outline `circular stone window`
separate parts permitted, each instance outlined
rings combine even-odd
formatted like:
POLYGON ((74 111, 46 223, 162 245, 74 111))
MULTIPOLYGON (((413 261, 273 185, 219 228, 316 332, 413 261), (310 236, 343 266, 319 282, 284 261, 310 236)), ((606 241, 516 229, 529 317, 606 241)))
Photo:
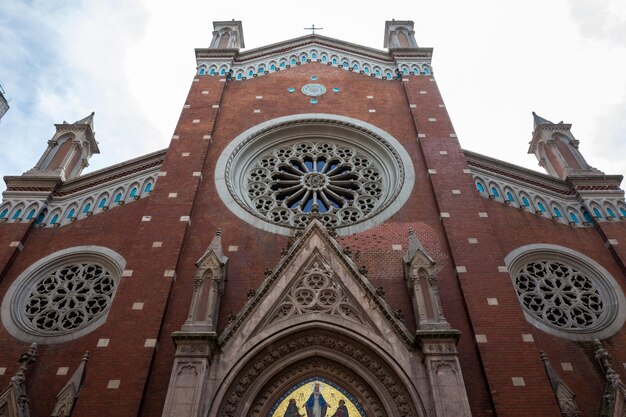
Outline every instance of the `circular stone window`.
POLYGON ((336 228, 338 233, 344 235, 364 230, 386 220, 404 204, 413 186, 413 167, 408 155, 398 141, 385 132, 367 123, 339 116, 314 114, 285 117, 267 122, 241 134, 224 150, 217 163, 215 175, 217 188, 226 206, 247 222, 268 231, 289 235, 308 224, 312 218, 318 218, 327 228, 336 228))
POLYGON ((2 321, 9 332, 17 338, 25 341, 43 343, 59 343, 77 338, 93 330, 104 322, 114 297, 124 264, 123 260, 118 254, 105 248, 89 246, 68 249, 49 256, 39 261, 22 273, 9 289, 4 300, 2 310, 2 321))
POLYGON ((507 262, 516 293, 528 321, 535 326, 549 333, 572 340, 591 340, 597 338, 605 338, 615 333, 624 324, 624 296, 620 287, 605 269, 589 258, 579 253, 553 245, 530 245, 515 251, 507 257, 507 262))

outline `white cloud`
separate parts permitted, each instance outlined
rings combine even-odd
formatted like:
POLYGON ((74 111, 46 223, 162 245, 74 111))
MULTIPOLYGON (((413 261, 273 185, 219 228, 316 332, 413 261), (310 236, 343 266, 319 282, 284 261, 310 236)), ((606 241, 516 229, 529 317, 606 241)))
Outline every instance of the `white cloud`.
POLYGON ((626 48, 626 3, 622 0, 596 0, 592 2, 585 0, 569 0, 572 16, 574 20, 579 26, 583 36, 601 40, 608 40, 626 48))
POLYGON ((281 0, 270 3, 243 1, 226 6, 199 0, 174 2, 154 0, 105 2, 46 0, 7 0, 0 9, 0 80, 11 97, 11 108, 0 124, 0 140, 20 145, 0 155, 0 174, 18 174, 33 166, 54 131, 53 123, 76 120, 96 110, 96 134, 102 153, 91 160, 93 170, 168 146, 195 70, 194 48, 209 46, 213 20, 242 19, 247 49, 307 34, 303 28, 314 24, 325 29, 320 34, 382 49, 384 19, 414 19, 418 45, 435 47, 433 64, 438 83, 463 147, 537 170, 535 158, 526 154, 532 126, 531 110, 551 120, 573 123, 573 131, 581 140, 581 150, 591 164, 609 173, 624 172, 621 144, 626 84, 626 51, 623 37, 624 8, 618 0, 603 0, 589 7, 581 0, 502 2, 497 1, 395 2, 393 10, 363 7, 363 2, 319 0, 301 16, 294 12, 294 2, 281 0))

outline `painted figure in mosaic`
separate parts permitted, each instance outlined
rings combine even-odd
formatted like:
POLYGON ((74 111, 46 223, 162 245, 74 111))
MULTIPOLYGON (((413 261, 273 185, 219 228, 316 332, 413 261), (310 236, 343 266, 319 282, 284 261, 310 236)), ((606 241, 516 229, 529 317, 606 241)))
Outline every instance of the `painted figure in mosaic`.
POLYGON ((321 392, 320 391, 320 383, 315 383, 313 391, 310 396, 306 403, 306 407, 307 417, 326 417, 328 405, 321 392))
POLYGON ((330 417, 349 417, 348 411, 344 400, 339 400, 338 407, 334 414, 330 417))
POLYGON ((285 412, 284 417, 304 417, 304 415, 303 415, 298 412, 298 408, 296 402, 297 401, 293 398, 289 400, 289 403, 285 412))

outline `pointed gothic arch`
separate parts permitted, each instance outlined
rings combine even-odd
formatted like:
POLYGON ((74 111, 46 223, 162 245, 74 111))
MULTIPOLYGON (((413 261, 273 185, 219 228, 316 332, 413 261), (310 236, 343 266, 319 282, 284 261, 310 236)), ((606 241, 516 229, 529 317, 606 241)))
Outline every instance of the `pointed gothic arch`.
POLYGON ((216 393, 215 400, 207 415, 265 417, 283 393, 302 380, 316 376, 335 382, 350 393, 368 415, 379 416, 426 416, 424 405, 417 389, 396 360, 377 343, 361 334, 326 320, 310 318, 304 322, 275 333, 244 354, 216 393))

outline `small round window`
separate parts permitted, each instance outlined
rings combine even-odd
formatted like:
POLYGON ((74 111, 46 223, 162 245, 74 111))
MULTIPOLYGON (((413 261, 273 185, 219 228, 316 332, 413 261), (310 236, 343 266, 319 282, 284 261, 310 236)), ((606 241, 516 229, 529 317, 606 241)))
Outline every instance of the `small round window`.
POLYGON ((402 146, 391 135, 364 122, 339 116, 314 114, 281 118, 267 122, 243 133, 224 150, 216 166, 216 184, 219 193, 228 208, 253 225, 274 232, 288 235, 308 224, 316 216, 326 227, 336 228, 338 233, 343 235, 364 230, 385 220, 398 210, 408 198, 414 182, 413 167, 410 158, 402 146))
POLYGON ((624 322, 624 296, 620 287, 605 269, 592 260, 579 253, 552 245, 531 245, 524 251, 517 250, 506 258, 514 287, 527 319, 530 323, 547 332, 573 340, 588 340, 607 337, 616 332, 624 322))
POLYGON ((113 300, 124 263, 120 256, 105 248, 86 247, 68 249, 44 258, 23 272, 9 289, 3 303, 2 319, 9 332, 19 339, 44 343, 56 343, 74 339, 93 330, 104 322, 113 300))

